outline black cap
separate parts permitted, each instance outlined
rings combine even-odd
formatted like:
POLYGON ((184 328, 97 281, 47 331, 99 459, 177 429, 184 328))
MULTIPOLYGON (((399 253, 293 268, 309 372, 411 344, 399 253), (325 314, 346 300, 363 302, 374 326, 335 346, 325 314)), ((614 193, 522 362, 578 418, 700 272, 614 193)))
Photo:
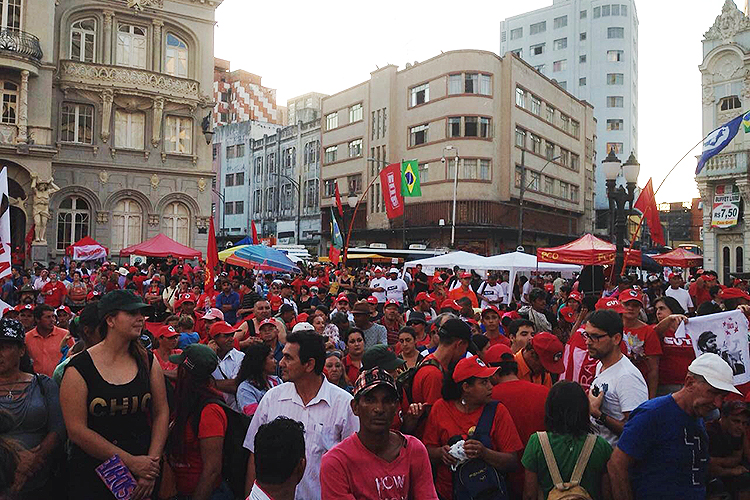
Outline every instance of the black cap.
POLYGON ((407 362, 400 358, 384 344, 378 344, 367 349, 364 353, 361 361, 363 370, 367 370, 375 368, 380 368, 386 370, 395 370, 403 366, 407 362))
POLYGON ((99 316, 100 320, 108 314, 118 311, 134 311, 152 307, 144 302, 130 290, 114 290, 104 295, 99 301, 98 306, 99 316))
POLYGON ((280 307, 279 312, 281 314, 288 312, 293 312, 294 310, 293 306, 290 305, 285 303, 280 307))
POLYGON ((411 311, 408 319, 406 322, 407 325, 414 323, 421 323, 426 325, 427 323, 425 314, 421 312, 415 311, 411 311))
POLYGON ((8 318, 4 318, 0 319, 0 340, 13 341, 21 344, 25 344, 25 333, 23 325, 16 319, 8 318))
POLYGON ((458 338, 462 340, 470 341, 472 333, 469 325, 465 322, 459 319, 454 318, 448 320, 441 326, 439 331, 440 337, 458 338))

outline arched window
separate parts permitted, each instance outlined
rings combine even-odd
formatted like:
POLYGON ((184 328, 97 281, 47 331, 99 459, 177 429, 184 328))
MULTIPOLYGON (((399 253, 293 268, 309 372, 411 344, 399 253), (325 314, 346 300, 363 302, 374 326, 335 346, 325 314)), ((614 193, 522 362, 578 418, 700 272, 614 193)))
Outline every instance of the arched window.
POLYGON ((142 238, 142 229, 143 211, 139 203, 131 199, 122 199, 115 206, 112 215, 112 236, 111 251, 114 253, 122 249, 141 242, 142 238))
POLYGON ((119 24, 117 34, 117 64, 119 65, 140 68, 146 68, 147 61, 146 54, 147 40, 145 28, 126 24, 119 24))
POLYGON ((736 253, 736 272, 739 273, 743 273, 744 271, 744 252, 742 247, 738 246, 735 251, 736 253))
POLYGON ((179 202, 175 202, 168 204, 163 215, 163 233, 172 239, 186 246, 190 246, 190 236, 189 232, 190 224, 190 214, 187 206, 179 202))
POLYGON ((0 117, 0 122, 4 124, 15 124, 16 120, 18 95, 18 84, 8 81, 0 81, 0 87, 2 94, 2 114, 0 117))
POLYGON ((83 62, 94 62, 95 58, 96 34, 96 19, 89 18, 78 21, 72 24, 71 28, 70 45, 70 59, 83 62))
POLYGON ((90 223, 90 206, 82 197, 72 196, 63 200, 59 207, 57 219, 57 251, 64 251, 68 246, 84 237, 89 235, 90 223))
POLYGON ((185 42, 169 32, 166 39, 166 49, 165 72, 174 76, 186 78, 188 75, 188 48, 185 42))

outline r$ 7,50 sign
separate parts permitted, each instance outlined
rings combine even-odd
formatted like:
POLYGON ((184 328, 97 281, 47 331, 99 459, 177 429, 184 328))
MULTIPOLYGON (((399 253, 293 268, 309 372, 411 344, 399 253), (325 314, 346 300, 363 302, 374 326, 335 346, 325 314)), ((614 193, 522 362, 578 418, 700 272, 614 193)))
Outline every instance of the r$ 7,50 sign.
POLYGON ((712 212, 712 227, 723 228, 732 227, 738 223, 740 196, 740 192, 732 192, 725 194, 715 194, 712 212))

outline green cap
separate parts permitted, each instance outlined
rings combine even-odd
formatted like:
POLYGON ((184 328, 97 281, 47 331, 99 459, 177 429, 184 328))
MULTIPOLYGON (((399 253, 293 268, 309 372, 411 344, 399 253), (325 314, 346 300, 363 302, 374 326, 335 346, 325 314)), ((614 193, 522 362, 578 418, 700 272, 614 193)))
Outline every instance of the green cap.
POLYGON ((367 349, 364 353, 362 359, 362 370, 369 370, 375 368, 380 368, 386 370, 394 370, 404 365, 406 361, 396 356, 396 354, 388 348, 388 346, 381 344, 379 344, 367 349))
POLYGON ((169 355, 169 361, 176 364, 182 364, 196 379, 204 379, 209 377, 214 371, 218 365, 219 361, 216 352, 206 345, 200 344, 189 344, 178 354, 169 355))
POLYGON ((98 313, 100 321, 108 314, 118 311, 134 311, 151 307, 143 301, 130 290, 114 290, 104 295, 98 302, 98 313))

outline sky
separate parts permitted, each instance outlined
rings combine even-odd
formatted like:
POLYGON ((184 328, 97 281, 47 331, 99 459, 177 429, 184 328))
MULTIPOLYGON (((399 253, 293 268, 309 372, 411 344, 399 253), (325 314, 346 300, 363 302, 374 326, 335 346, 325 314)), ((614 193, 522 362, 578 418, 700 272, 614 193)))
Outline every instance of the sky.
MULTIPOLYGON (((264 86, 277 89, 277 104, 286 105, 287 99, 312 91, 333 94, 369 79, 370 72, 389 63, 404 68, 406 62, 423 61, 445 51, 460 49, 499 51, 500 22, 508 17, 551 5, 553 0, 528 0, 517 2, 511 0, 479 1, 466 8, 454 1, 436 0, 425 2, 381 0, 365 13, 356 8, 357 2, 334 0, 315 2, 299 0, 272 1, 224 0, 216 12, 215 56, 230 61, 232 69, 242 69, 260 75, 264 86)), ((656 188, 679 159, 701 140, 701 81, 698 66, 702 60, 702 38, 721 11, 725 0, 702 0, 696 3, 677 0, 636 0, 639 22, 639 150, 637 155, 641 168, 639 185, 643 186, 651 176, 656 188)), ((694 181, 695 157, 700 148, 695 148, 679 165, 657 193, 657 202, 686 201, 699 195, 694 181)))

